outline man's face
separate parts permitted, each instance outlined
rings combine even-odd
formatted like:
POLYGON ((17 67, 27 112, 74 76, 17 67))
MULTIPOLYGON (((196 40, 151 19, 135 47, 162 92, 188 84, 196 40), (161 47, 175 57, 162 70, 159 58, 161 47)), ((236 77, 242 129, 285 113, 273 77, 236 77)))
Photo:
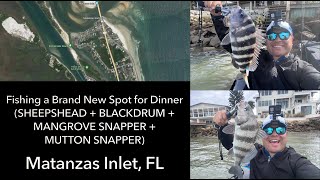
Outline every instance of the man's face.
POLYGON ((267 46, 267 49, 270 54, 274 57, 274 60, 276 60, 280 58, 280 57, 284 55, 287 56, 290 52, 292 48, 293 44, 293 35, 288 32, 287 30, 283 30, 279 29, 280 30, 274 30, 272 33, 273 37, 277 37, 276 38, 275 40, 269 40, 268 37, 266 42, 267 46), (285 37, 286 33, 289 33, 290 35, 288 39, 286 40, 281 40, 279 36, 285 37))
POLYGON ((288 140, 287 139, 287 133, 286 133, 282 135, 277 134, 275 130, 274 130, 272 134, 267 136, 266 138, 263 138, 263 145, 267 150, 270 154, 275 154, 275 153, 283 151, 286 146, 288 140))

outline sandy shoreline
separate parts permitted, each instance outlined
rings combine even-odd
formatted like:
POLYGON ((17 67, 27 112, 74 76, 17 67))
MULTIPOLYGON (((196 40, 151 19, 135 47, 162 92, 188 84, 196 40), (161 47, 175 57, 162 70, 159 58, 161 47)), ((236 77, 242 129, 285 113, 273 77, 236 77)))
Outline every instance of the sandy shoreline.
POLYGON ((31 42, 31 43, 34 42, 35 35, 30 29, 25 22, 24 24, 19 24, 13 17, 9 17, 2 21, 2 26, 8 34, 12 35, 14 37, 21 39, 21 40, 31 42))
POLYGON ((96 8, 96 1, 82 1, 85 7, 91 9, 92 9, 96 8))
POLYGON ((142 70, 139 59, 138 50, 138 45, 132 37, 131 35, 131 31, 124 26, 119 24, 116 25, 112 24, 104 17, 104 22, 111 28, 113 32, 117 34, 124 47, 132 58, 133 60, 133 65, 134 71, 136 74, 137 80, 141 80, 140 81, 144 80, 144 76, 143 75, 142 70))

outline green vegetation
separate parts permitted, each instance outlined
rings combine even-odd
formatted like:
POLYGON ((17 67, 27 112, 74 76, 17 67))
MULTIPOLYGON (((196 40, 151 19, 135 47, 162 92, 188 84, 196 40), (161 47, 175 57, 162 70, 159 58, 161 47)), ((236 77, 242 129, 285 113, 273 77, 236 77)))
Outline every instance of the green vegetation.
POLYGON ((74 81, 75 80, 71 73, 67 70, 65 70, 65 75, 68 80, 70 80, 74 81))
POLYGON ((99 73, 86 62, 81 60, 80 58, 80 60, 81 66, 84 67, 85 72, 86 72, 87 75, 95 79, 96 80, 102 80, 99 73), (87 65, 88 67, 89 68, 85 68, 87 65))
MULTIPOLYGON (((43 80, 67 80, 63 72, 57 73, 54 68, 49 67, 46 61, 46 51, 43 49, 32 43, 24 42, 20 42, 18 38, 17 40, 9 40, 14 42, 12 46, 8 46, 5 53, 0 53, 5 56, 1 61, 1 65, 3 62, 4 71, 0 72, 0 80, 43 80)), ((61 71, 65 68, 57 66, 61 71)), ((5 39, 6 42, 9 39, 5 39)))
POLYGON ((37 34, 35 34, 34 41, 34 43, 38 44, 40 41, 39 35, 37 34))
MULTIPOLYGON (((62 72, 66 70, 66 69, 61 62, 59 62, 57 57, 54 57, 55 61, 54 59, 53 68, 53 69, 57 70, 56 69, 60 72, 62 72)), ((46 60, 49 65, 51 55, 47 54, 46 59, 46 60)))
POLYGON ((6 19, 9 17, 4 13, 0 11, 0 21, 1 23, 6 19))
POLYGON ((103 39, 99 39, 101 40, 97 40, 96 45, 97 43, 97 47, 95 49, 98 53, 100 56, 102 61, 106 64, 108 68, 112 68, 111 58, 108 53, 108 51, 106 47, 107 46, 102 47, 102 44, 105 44, 105 40, 103 39))
POLYGON ((117 62, 120 62, 125 56, 125 52, 123 52, 119 49, 118 49, 114 46, 110 46, 111 51, 114 59, 116 63, 117 62))
POLYGON ((229 105, 231 108, 231 109, 235 107, 236 104, 240 102, 240 101, 244 99, 243 92, 241 91, 233 91, 231 90, 229 91, 230 93, 228 101, 229 99, 229 105))

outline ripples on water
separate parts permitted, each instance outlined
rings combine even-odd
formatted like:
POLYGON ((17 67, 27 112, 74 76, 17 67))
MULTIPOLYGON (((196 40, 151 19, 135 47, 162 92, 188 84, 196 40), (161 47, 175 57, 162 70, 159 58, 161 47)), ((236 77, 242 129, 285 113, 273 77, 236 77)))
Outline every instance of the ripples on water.
MULTIPOLYGON (((207 179, 226 179, 231 177, 232 175, 227 172, 233 163, 233 159, 227 156, 228 151, 223 147, 223 156, 224 160, 221 160, 219 151, 218 140, 216 137, 199 137, 197 138, 191 138, 190 149, 190 175, 191 179, 196 179, 200 178, 207 179)), ((313 164, 320 168, 320 159, 319 155, 320 145, 320 132, 307 133, 306 132, 300 133, 290 132, 288 135, 288 141, 287 145, 292 147, 300 154, 307 157, 313 164)))
POLYGON ((308 158, 314 164, 319 168, 320 168, 320 133, 319 131, 316 133, 308 133, 306 137, 304 133, 296 132, 289 132, 288 135, 288 141, 287 146, 291 146, 292 147, 300 154, 308 158))
POLYGON ((191 53, 190 57, 191 79, 191 90, 229 90, 236 76, 239 72, 231 63, 231 56, 227 51, 223 50, 214 50, 209 52, 191 53))

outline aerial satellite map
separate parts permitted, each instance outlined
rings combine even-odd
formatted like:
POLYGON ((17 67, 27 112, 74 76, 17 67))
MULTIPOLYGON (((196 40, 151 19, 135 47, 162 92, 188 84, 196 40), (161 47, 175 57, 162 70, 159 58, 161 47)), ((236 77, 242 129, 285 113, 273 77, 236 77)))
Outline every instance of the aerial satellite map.
POLYGON ((190 77, 189 58, 189 2, 161 2, 151 1, 147 2, 117 1, 63 1, 59 2, 49 1, 0 1, 0 81, 7 81, 189 81, 190 77))

